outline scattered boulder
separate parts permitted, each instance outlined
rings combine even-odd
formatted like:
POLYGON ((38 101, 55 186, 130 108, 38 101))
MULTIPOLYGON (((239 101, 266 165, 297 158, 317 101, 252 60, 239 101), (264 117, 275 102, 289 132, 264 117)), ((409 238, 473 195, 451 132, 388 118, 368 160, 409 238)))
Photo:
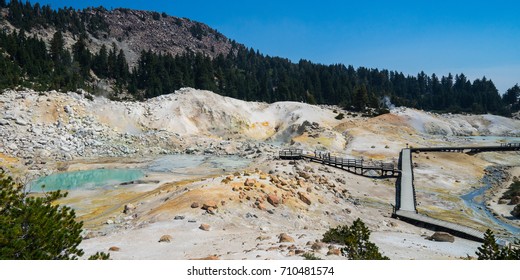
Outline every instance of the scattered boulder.
POLYGON ((185 218, 186 217, 182 215, 178 215, 174 217, 174 220, 184 220, 185 218))
POLYGON ((15 123, 21 126, 25 126, 28 125, 27 121, 26 121, 22 119, 17 119, 16 118, 15 123))
POLYGON ((308 195, 309 194, 307 194, 303 192, 298 192, 299 199, 308 205, 311 205, 311 201, 308 195))
POLYGON ((206 224, 201 224, 199 227, 199 229, 206 231, 209 231, 210 229, 210 225, 206 224))
POLYGON ((440 242, 449 242, 453 243, 455 241, 454 236, 448 233, 444 232, 435 232, 432 236, 427 239, 440 242))
POLYGON ((193 202, 191 205, 191 208, 199 208, 200 206, 201 205, 197 202, 193 202))
POLYGON ((124 207, 123 213, 125 214, 129 214, 130 213, 137 208, 136 207, 136 206, 130 203, 128 205, 127 203, 124 207))
POLYGON ((311 249, 315 251, 319 251, 325 247, 326 245, 325 243, 319 242, 315 242, 311 245, 311 249))
POLYGON ((271 239, 271 237, 269 236, 261 235, 257 237, 256 240, 264 241, 265 240, 271 239))
POLYGON ((285 242, 294 242, 294 238, 285 233, 281 233, 279 236, 279 241, 280 243, 285 242))
POLYGON ((95 232, 89 231, 88 231, 83 238, 83 239, 87 240, 88 239, 94 238, 98 236, 95 232))
POLYGON ((258 218, 258 216, 254 214, 248 212, 247 214, 246 212, 245 218, 249 219, 252 218, 258 218))
POLYGON ((267 195, 267 198, 266 198, 269 203, 275 207, 277 207, 279 205, 280 201, 278 197, 274 194, 270 193, 272 194, 267 195))
POLYGON ((210 208, 214 209, 218 208, 218 206, 217 202, 211 200, 206 202, 205 202, 202 207, 203 210, 208 210, 210 208))
POLYGON ((170 235, 164 235, 162 236, 161 236, 158 242, 169 242, 167 243, 172 242, 170 241, 174 238, 170 235))
POLYGON ((302 172, 298 172, 298 175, 303 178, 307 180, 311 178, 311 175, 305 172, 301 171, 302 172))
POLYGON ((327 255, 335 255, 340 256, 341 254, 341 250, 338 248, 331 248, 327 253, 327 255))
POLYGON ((244 183, 244 186, 249 186, 251 187, 255 185, 256 181, 255 179, 251 178, 247 178, 244 183))
POLYGON ((110 251, 120 251, 120 248, 116 246, 113 246, 108 249, 110 251))

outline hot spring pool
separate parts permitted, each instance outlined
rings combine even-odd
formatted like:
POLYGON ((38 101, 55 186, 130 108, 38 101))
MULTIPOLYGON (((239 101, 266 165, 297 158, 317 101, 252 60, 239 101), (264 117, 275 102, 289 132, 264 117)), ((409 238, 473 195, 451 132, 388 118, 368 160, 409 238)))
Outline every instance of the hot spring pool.
POLYGON ((97 169, 93 170, 78 171, 57 173, 42 177, 29 184, 31 192, 42 192, 42 185, 45 185, 45 191, 65 190, 86 189, 90 189, 114 185, 142 178, 145 174, 142 170, 136 169, 97 169))
POLYGON ((140 179, 147 174, 154 173, 166 173, 191 176, 202 176, 222 172, 223 170, 230 171, 246 167, 250 164, 250 159, 245 159, 235 156, 212 156, 190 155, 179 154, 157 157, 146 164, 139 169, 99 169, 82 171, 62 172, 42 177, 28 184, 31 192, 42 192, 41 186, 45 184, 45 190, 49 191, 62 190, 92 189, 116 185, 122 183, 140 179))

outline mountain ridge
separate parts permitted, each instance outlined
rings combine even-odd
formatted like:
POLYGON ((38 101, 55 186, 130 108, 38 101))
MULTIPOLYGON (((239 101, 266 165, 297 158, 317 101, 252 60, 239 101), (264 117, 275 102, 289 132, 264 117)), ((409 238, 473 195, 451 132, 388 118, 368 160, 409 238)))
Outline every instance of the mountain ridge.
MULTIPOLYGON (((123 50, 130 66, 135 66, 141 52, 149 50, 156 53, 170 54, 174 56, 189 51, 206 55, 213 58, 220 54, 227 55, 231 49, 232 41, 216 30, 203 23, 184 18, 177 17, 158 12, 120 8, 109 10, 101 7, 78 10, 58 9, 58 13, 77 13, 86 27, 84 31, 88 36, 87 47, 94 52, 98 52, 102 45, 110 45, 115 44, 117 48, 123 50), (92 30, 88 28, 89 20, 96 19, 105 21, 100 24, 102 29, 92 30)), ((28 28, 21 24, 17 26, 13 24, 13 20, 9 17, 10 8, 1 8, 2 14, 0 21, 0 29, 10 32, 22 30, 43 40, 49 45, 52 38, 52 34, 59 29, 51 24, 31 23, 28 28)), ((75 32, 70 30, 70 26, 64 29, 64 38, 69 51, 79 35, 81 30, 75 32)))

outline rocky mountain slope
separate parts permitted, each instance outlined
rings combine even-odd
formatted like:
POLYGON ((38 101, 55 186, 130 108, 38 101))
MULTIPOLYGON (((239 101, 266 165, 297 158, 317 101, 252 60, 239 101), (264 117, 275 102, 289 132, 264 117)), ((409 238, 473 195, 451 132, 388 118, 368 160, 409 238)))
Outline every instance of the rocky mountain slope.
MULTIPOLYGON (((180 18, 154 12, 121 8, 112 10, 107 10, 103 8, 94 8, 77 11, 80 18, 98 16, 106 23, 106 30, 87 30, 88 39, 87 45, 90 52, 97 53, 103 44, 109 47, 114 43, 118 49, 123 50, 130 66, 134 66, 141 52, 150 50, 155 53, 168 53, 174 55, 183 53, 187 51, 203 53, 213 58, 219 54, 228 54, 232 45, 231 41, 222 34, 206 25, 186 18, 180 18)), ((51 25, 38 26, 25 31, 28 35, 33 35, 49 43, 57 29, 51 25)), ((1 9, 0 29, 9 31, 20 30, 11 24, 7 18, 8 8, 1 9)), ((77 40, 80 34, 66 31, 64 35, 65 44, 69 49, 77 40)))

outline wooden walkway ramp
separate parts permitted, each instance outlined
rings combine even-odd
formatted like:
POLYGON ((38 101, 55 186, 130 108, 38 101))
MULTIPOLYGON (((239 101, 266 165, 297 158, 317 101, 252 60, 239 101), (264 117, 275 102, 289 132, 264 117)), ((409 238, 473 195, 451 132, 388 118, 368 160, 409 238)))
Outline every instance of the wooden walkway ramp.
POLYGON ((393 215, 401 220, 423 227, 430 228, 439 231, 449 232, 453 235, 467 239, 482 242, 484 239, 484 234, 481 232, 475 229, 457 224, 433 218, 420 214, 415 211, 397 210, 393 215))
POLYGON ((348 172, 363 176, 370 177, 384 178, 391 177, 397 177, 400 171, 396 167, 394 163, 388 163, 377 161, 366 161, 362 159, 350 159, 333 156, 329 153, 316 151, 312 153, 310 152, 305 152, 301 149, 284 149, 279 152, 279 158, 291 160, 304 159, 341 169, 348 172))
POLYGON ((401 151, 399 164, 401 168, 401 175, 397 184, 396 201, 396 209, 401 210, 413 212, 417 212, 416 207, 416 199, 415 190, 413 182, 413 170, 411 157, 411 153, 410 149, 404 149, 401 151))
POLYGON ((499 146, 483 146, 461 147, 427 147, 404 149, 401 151, 399 161, 401 172, 396 184, 396 206, 394 210, 393 217, 421 226, 438 229, 449 232, 457 236, 478 241, 483 241, 484 234, 477 230, 465 226, 436 219, 423 215, 419 214, 416 207, 417 203, 414 184, 413 165, 411 157, 411 152, 458 152, 472 154, 483 152, 502 151, 520 151, 520 143, 506 143, 499 146))
POLYGON ((328 153, 315 151, 315 153, 305 152, 301 149, 284 149, 279 152, 279 158, 291 160, 305 159, 338 168, 361 176, 385 178, 386 177, 397 177, 396 188, 396 203, 393 213, 393 217, 420 226, 448 232, 463 238, 479 241, 483 241, 484 234, 477 230, 461 225, 428 217, 417 212, 417 201, 414 183, 413 164, 411 154, 413 152, 458 152, 472 154, 483 152, 504 151, 520 151, 520 143, 505 143, 498 146, 476 146, 454 147, 429 147, 409 148, 403 149, 400 153, 398 166, 392 163, 374 162, 369 162, 358 159, 349 159, 332 156, 328 153))
POLYGON ((490 152, 497 151, 495 152, 506 151, 520 151, 520 143, 503 143, 498 146, 473 146, 451 147, 427 147, 409 148, 413 152, 456 152, 472 154, 483 152, 490 152))

